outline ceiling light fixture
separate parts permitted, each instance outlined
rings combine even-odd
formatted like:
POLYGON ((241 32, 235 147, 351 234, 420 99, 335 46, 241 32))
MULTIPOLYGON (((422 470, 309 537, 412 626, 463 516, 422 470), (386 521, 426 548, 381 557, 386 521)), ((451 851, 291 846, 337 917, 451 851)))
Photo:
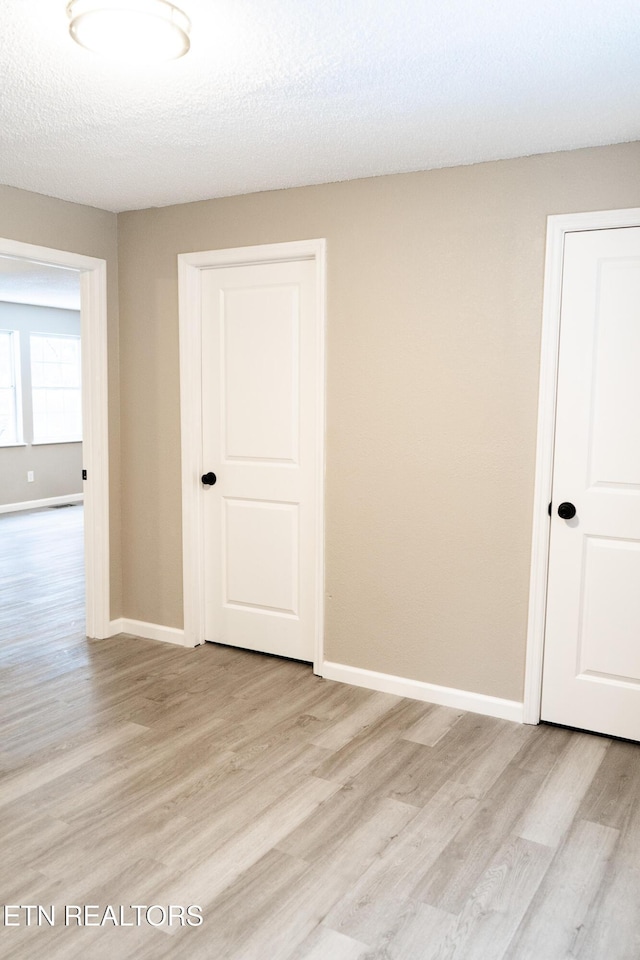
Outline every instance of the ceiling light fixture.
POLYGON ((70 0, 67 6, 67 14, 70 20, 69 33, 77 43, 91 51, 117 59, 138 62, 151 62, 177 59, 188 52, 190 45, 189 34, 191 25, 188 16, 167 0, 70 0))

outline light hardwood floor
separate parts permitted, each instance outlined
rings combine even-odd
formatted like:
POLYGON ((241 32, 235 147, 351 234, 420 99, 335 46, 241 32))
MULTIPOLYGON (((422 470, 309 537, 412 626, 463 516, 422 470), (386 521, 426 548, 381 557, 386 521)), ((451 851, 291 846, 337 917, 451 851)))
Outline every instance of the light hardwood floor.
POLYGON ((0 706, 0 871, 2 904, 56 906, 54 926, 0 926, 0 956, 11 960, 374 960, 640 960, 640 749, 635 745, 549 727, 523 726, 320 680, 307 666, 210 644, 194 650, 122 636, 92 643, 83 637, 81 507, 0 516, 0 612, 2 695, 0 706), (202 906, 204 923, 196 927, 64 926, 64 904, 99 907, 142 905, 202 906))

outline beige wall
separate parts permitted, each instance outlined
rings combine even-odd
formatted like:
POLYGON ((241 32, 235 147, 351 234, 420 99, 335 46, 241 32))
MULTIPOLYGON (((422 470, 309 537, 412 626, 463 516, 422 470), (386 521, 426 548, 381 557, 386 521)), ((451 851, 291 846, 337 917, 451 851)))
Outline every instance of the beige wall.
POLYGON ((123 562, 125 616, 178 627, 182 624, 177 253, 316 237, 328 238, 328 403, 326 539, 326 655, 329 660, 511 699, 522 699, 528 589, 545 228, 548 214, 640 205, 640 143, 411 174, 264 193, 119 215, 123 488, 123 526, 127 533, 123 562))
POLYGON ((104 258, 108 263, 112 614, 178 627, 182 624, 178 340, 176 253, 316 237, 328 240, 328 353, 326 658, 355 666, 514 699, 521 699, 526 625, 545 224, 547 214, 640 206, 640 144, 636 143, 457 168, 252 195, 119 215, 0 186, 0 236, 104 258), (121 605, 120 528, 126 531, 122 561, 124 591, 121 605), (118 342, 118 244, 120 269, 120 321, 118 342), (120 467, 122 463, 122 523, 120 515, 120 467))
POLYGON ((59 443, 33 446, 28 445, 11 448, 0 448, 0 505, 22 504, 43 499, 81 494, 83 485, 81 480, 82 462, 82 443, 59 443), (34 482, 27 482, 27 471, 34 472, 34 482))
POLYGON ((121 615, 120 514, 120 466, 118 344, 117 219, 115 214, 0 185, 0 237, 100 258, 107 260, 108 304, 109 395, 110 519, 111 575, 111 614, 114 619, 121 615))

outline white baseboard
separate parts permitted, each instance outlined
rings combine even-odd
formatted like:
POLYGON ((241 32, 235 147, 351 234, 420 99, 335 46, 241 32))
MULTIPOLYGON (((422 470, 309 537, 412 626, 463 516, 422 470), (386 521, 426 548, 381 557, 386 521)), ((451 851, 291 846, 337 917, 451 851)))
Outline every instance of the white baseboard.
POLYGON ((26 501, 17 503, 5 504, 0 505, 0 514, 23 511, 27 510, 71 504, 82 502, 84 498, 82 493, 35 500, 26 501))
POLYGON ((111 621, 111 637, 121 633, 131 634, 140 638, 172 643, 184 646, 184 630, 151 623, 144 622, 126 618, 111 621))
POLYGON ((524 704, 518 701, 514 701, 386 674, 332 662, 324 661, 320 673, 324 678, 427 702, 517 722, 524 723, 524 704))

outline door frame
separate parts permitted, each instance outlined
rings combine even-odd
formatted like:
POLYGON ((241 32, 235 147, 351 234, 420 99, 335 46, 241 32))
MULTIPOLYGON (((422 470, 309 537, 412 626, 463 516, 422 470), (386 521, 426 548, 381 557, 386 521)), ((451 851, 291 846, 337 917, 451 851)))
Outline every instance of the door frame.
POLYGON ((538 724, 541 717, 542 676, 547 597, 550 521, 548 510, 552 492, 561 305, 564 253, 564 240, 567 233, 640 226, 640 208, 632 208, 548 216, 547 230, 543 304, 536 459, 527 638, 523 719, 525 723, 538 724))
POLYGON ((83 469, 87 470, 88 480, 83 482, 86 634, 88 638, 103 639, 112 635, 110 613, 109 477, 108 444, 108 385, 107 338, 106 260, 12 240, 0 237, 0 255, 55 266, 80 270, 83 445, 83 469))
POLYGON ((295 241, 182 254, 178 255, 179 301, 180 380, 182 453, 183 590, 184 598, 184 646, 193 647, 205 642, 204 565, 204 535, 200 478, 205 470, 202 455, 202 271, 223 267, 307 260, 314 260, 316 272, 316 307, 318 320, 317 369, 320 390, 316 428, 318 473, 316 479, 317 496, 315 505, 316 525, 315 563, 316 573, 316 635, 314 639, 314 672, 321 673, 324 656, 324 484, 325 470, 325 391, 326 287, 326 241, 321 239, 295 241))

